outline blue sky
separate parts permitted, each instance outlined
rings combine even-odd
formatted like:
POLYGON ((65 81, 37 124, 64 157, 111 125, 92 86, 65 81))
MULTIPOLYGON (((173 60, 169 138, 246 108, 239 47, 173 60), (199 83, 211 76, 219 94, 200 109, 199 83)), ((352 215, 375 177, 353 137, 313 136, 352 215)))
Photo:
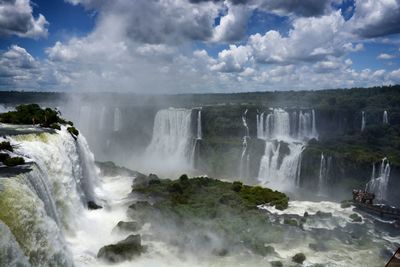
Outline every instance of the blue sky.
POLYGON ((44 1, 17 0, 1 2, 4 20, 0 24, 0 90, 81 91, 124 91, 158 93, 201 92, 227 92, 265 90, 296 90, 371 86, 400 83, 400 0, 387 1, 381 0, 304 0, 299 4, 295 1, 286 0, 212 1, 184 0, 137 1, 121 0, 62 0, 44 1))

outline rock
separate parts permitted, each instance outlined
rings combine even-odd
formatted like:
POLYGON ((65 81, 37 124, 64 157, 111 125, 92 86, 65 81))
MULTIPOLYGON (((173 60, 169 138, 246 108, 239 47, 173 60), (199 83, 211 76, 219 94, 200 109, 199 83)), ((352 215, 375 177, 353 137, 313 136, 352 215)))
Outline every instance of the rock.
POLYGON ((332 217, 332 213, 331 212, 327 212, 317 211, 315 215, 321 218, 328 218, 332 217))
POLYGON ((350 215, 349 218, 352 219, 353 222, 362 222, 362 216, 361 218, 358 214, 354 213, 350 215))
POLYGON ((139 211, 140 210, 144 210, 152 208, 151 204, 146 201, 137 201, 137 202, 130 205, 129 208, 133 210, 139 211))
POLYGON ((145 251, 145 247, 141 245, 141 239, 140 235, 129 235, 126 239, 121 241, 116 244, 108 245, 101 248, 98 253, 97 257, 105 260, 111 263, 116 263, 121 262, 127 260, 131 260, 135 257, 140 255, 145 251))
POLYGON ((131 232, 135 232, 141 229, 141 224, 135 221, 126 222, 122 221, 119 221, 116 227, 118 230, 123 231, 131 232))
POLYGON ((318 252, 325 251, 327 251, 327 247, 323 244, 325 243, 320 242, 318 243, 311 243, 308 245, 310 249, 311 249, 318 252))
POLYGON ((298 253, 292 257, 292 261, 296 263, 303 264, 303 262, 304 262, 306 258, 304 254, 302 253, 298 253))
POLYGON ((283 265, 281 261, 272 261, 271 263, 270 261, 271 267, 283 267, 283 265))
POLYGON ((88 201, 87 205, 89 210, 93 210, 102 209, 103 207, 97 204, 93 201, 88 201))
POLYGON ((285 218, 283 222, 285 224, 292 226, 298 226, 298 224, 297 220, 289 218, 285 218))

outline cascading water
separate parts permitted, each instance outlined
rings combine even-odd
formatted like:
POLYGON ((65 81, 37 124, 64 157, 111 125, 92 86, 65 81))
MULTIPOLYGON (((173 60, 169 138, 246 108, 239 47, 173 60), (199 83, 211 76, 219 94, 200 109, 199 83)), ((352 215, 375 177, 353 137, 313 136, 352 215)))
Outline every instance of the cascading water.
POLYGON ((320 165, 318 181, 318 195, 323 196, 325 196, 327 192, 326 191, 328 185, 329 175, 331 164, 331 157, 325 157, 323 153, 321 153, 320 165))
POLYGON ((361 127, 361 131, 364 131, 366 124, 366 116, 365 111, 362 111, 362 118, 361 127))
POLYGON ((375 170, 375 164, 373 164, 371 179, 366 185, 366 191, 372 192, 374 193, 377 200, 387 200, 387 195, 388 187, 390 176, 390 164, 387 158, 386 157, 382 159, 379 170, 379 175, 380 176, 376 177, 375 170))
POLYGON ((171 172, 191 169, 192 165, 191 158, 194 142, 193 143, 192 118, 192 109, 184 109, 170 108, 158 111, 155 117, 152 138, 150 143, 145 152, 148 159, 159 160, 162 164, 157 163, 156 166, 149 166, 150 169, 161 168, 157 171, 166 172, 164 171, 171 172))
POLYGON ((115 132, 116 132, 120 131, 122 122, 121 121, 121 110, 119 108, 115 108, 114 111, 114 126, 113 128, 115 132))
POLYGON ((199 141, 202 140, 202 129, 201 114, 201 110, 200 108, 197 112, 197 121, 196 125, 197 129, 196 133, 197 133, 195 140, 194 138, 194 143, 191 154, 191 158, 190 159, 192 167, 195 168, 196 155, 196 151, 198 151, 199 141))
POLYGON ((242 140, 242 150, 240 162, 239 167, 239 174, 241 179, 245 180, 249 178, 249 172, 250 172, 249 168, 250 156, 248 152, 248 139, 250 138, 249 134, 249 130, 247 122, 247 114, 248 110, 246 109, 243 114, 242 117, 242 123, 245 131, 242 140))
POLYGON ((293 186, 300 187, 301 154, 305 147, 307 140, 317 137, 315 114, 314 110, 294 112, 291 114, 283 109, 277 108, 272 110, 267 114, 264 112, 257 116, 257 137, 266 141, 264 157, 261 160, 258 178, 261 183, 267 183, 271 184, 275 187, 288 189, 293 186))
MULTIPOLYGON (((80 213, 84 210, 88 200, 96 200, 94 187, 98 178, 93 155, 90 151, 84 137, 80 135, 76 140, 70 135, 63 125, 61 130, 56 133, 37 133, 16 135, 5 137, 14 147, 14 154, 24 157, 31 171, 22 172, 15 176, 0 178, 0 203, 1 208, 0 215, 0 222, 6 225, 19 245, 19 249, 23 255, 28 255, 30 266, 73 266, 71 254, 64 239, 64 233, 76 227, 76 219, 80 217, 80 213)), ((0 251, 4 245, 0 244, 0 251)))
POLYGON ((388 116, 388 112, 385 110, 383 114, 383 124, 389 124, 388 116))

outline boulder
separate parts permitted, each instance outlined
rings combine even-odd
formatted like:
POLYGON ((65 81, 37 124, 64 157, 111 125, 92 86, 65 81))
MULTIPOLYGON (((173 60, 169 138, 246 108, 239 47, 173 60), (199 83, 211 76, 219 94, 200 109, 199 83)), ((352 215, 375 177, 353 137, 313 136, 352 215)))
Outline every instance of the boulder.
POLYGON ((97 204, 93 201, 88 201, 87 205, 89 210, 93 210, 102 209, 103 207, 97 204))
POLYGON ((283 267, 283 265, 281 261, 273 261, 269 263, 272 265, 270 266, 275 267, 283 267))
POLYGON ((131 221, 127 222, 123 221, 119 221, 116 227, 116 229, 120 230, 121 231, 131 232, 135 232, 141 229, 142 225, 135 221, 131 221))
POLYGON ((304 260, 305 262, 306 256, 302 253, 298 253, 292 257, 292 261, 299 264, 303 264, 304 260))
POLYGON ((111 263, 116 263, 128 260, 131 260, 136 257, 141 255, 145 251, 145 247, 141 245, 141 239, 140 235, 129 235, 126 239, 119 242, 115 244, 105 246, 100 249, 97 255, 97 257, 111 263))

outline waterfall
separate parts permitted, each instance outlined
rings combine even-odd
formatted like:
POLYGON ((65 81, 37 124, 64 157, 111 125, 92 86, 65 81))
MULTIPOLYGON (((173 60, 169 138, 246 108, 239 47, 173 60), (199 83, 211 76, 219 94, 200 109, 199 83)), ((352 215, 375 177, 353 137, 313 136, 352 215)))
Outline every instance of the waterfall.
POLYGON ((329 175, 331 164, 331 157, 326 158, 323 153, 321 153, 320 164, 319 174, 318 181, 318 195, 323 196, 325 196, 327 192, 326 191, 328 185, 329 175))
POLYGON ((373 164, 371 179, 366 185, 366 191, 369 191, 374 193, 376 197, 377 200, 387 200, 387 194, 390 175, 390 164, 386 157, 382 159, 381 164, 379 169, 379 173, 378 177, 374 177, 376 176, 375 172, 375 164, 373 164))
POLYGON ((248 173, 250 172, 249 168, 250 156, 248 150, 248 144, 249 134, 249 130, 247 122, 247 114, 248 110, 246 109, 243 114, 242 117, 242 123, 245 130, 244 137, 243 135, 242 142, 242 150, 240 162, 239 167, 239 172, 240 178, 244 180, 248 179, 250 174, 248 173))
POLYGON ((192 109, 185 109, 169 108, 157 112, 155 117, 152 138, 150 143, 146 149, 146 156, 153 162, 159 159, 161 166, 148 166, 152 168, 159 168, 160 171, 182 171, 182 168, 192 168, 191 156, 193 152, 194 138, 192 127, 192 109))
POLYGON ((122 125, 121 118, 121 112, 119 108, 115 108, 114 111, 114 126, 113 128, 115 132, 120 131, 121 129, 121 123, 122 125))
POLYGON ((388 116, 388 112, 385 110, 383 114, 383 124, 389 124, 388 116))
MULTIPOLYGON (((76 140, 67 132, 66 127, 62 126, 61 130, 56 133, 46 133, 24 134, 4 137, 15 147, 14 153, 19 156, 24 157, 31 171, 0 179, 0 201, 2 208, 0 212, 0 231, 10 242, 7 249, 16 256, 12 260, 21 264, 17 266, 27 266, 27 260, 31 266, 73 266, 72 256, 65 242, 64 233, 76 227, 77 221, 82 211, 86 209, 87 201, 96 199, 95 192, 98 171, 94 164, 94 158, 87 145, 85 138, 80 134, 76 140)), ((5 245, 0 241, 0 255, 5 245)), ((5 259, 9 266, 13 266, 11 259, 5 259)))
POLYGON ((199 109, 197 115, 197 138, 195 139, 200 140, 202 139, 202 129, 201 114, 201 109, 199 109))
POLYGON ((101 110, 99 121, 99 130, 104 130, 106 125, 106 112, 107 110, 105 106, 103 106, 101 110))
POLYGON ((318 132, 317 134, 316 124, 315 111, 313 110, 294 112, 290 114, 282 108, 276 108, 267 114, 263 111, 261 114, 257 114, 257 138, 266 140, 275 138, 281 140, 285 139, 286 140, 290 139, 295 140, 308 140, 314 138, 318 138, 318 132), (292 120, 295 124, 290 124, 292 120))
POLYGON ((364 131, 366 124, 366 118, 365 111, 362 111, 362 118, 361 127, 361 131, 364 131))
POLYGON ((257 116, 257 137, 266 141, 264 156, 261 159, 258 177, 260 182, 264 184, 269 183, 279 188, 291 186, 300 187, 301 155, 305 147, 307 140, 318 137, 316 126, 315 112, 313 110, 294 112, 290 113, 283 109, 279 108, 275 108, 270 110, 268 114, 262 113, 257 116))

